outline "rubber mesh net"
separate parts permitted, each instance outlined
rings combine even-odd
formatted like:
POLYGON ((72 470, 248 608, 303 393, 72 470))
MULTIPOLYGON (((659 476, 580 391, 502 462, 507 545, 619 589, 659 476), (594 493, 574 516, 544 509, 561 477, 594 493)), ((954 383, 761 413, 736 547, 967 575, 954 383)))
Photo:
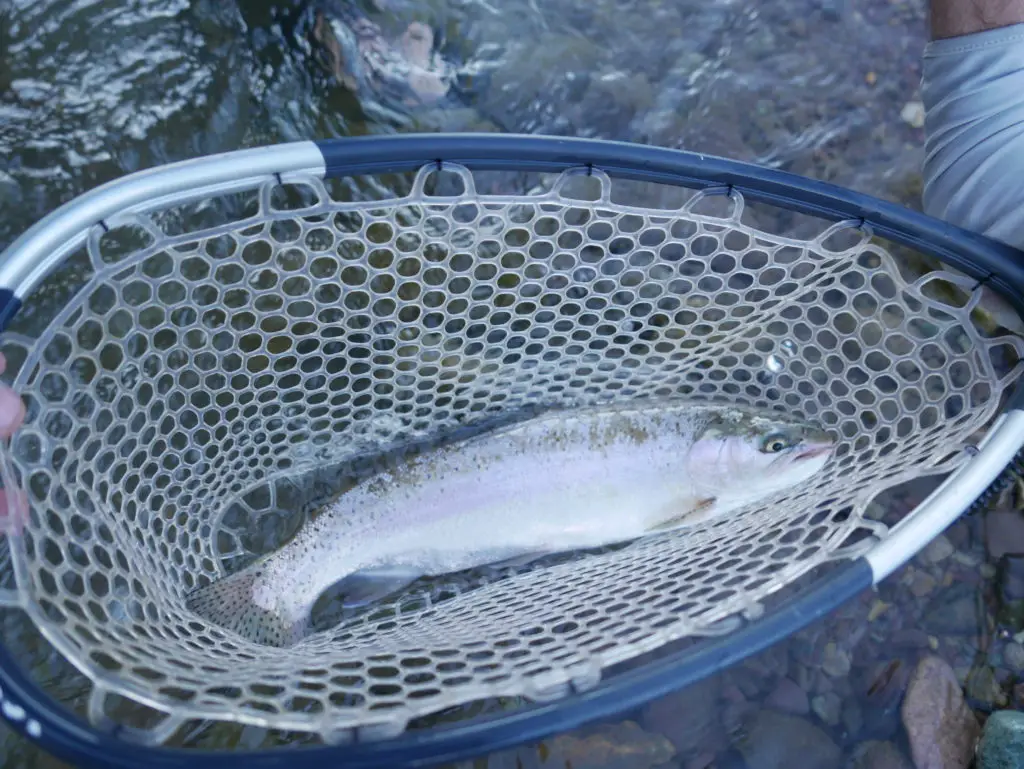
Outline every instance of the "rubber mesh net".
POLYGON ((673 211, 612 203, 610 179, 592 170, 601 192, 588 200, 567 192, 573 172, 532 196, 478 194, 468 171, 450 166, 465 188, 446 199, 426 193, 430 169, 421 170, 407 195, 382 200, 330 194, 316 178, 291 177, 227 196, 216 206, 200 200, 110 220, 90 230, 88 243, 33 292, 3 344, 30 412, 5 458, 5 482, 23 487, 28 509, 20 532, 7 537, 15 587, 6 594, 93 683, 89 716, 102 723, 107 695, 123 696, 168 716, 144 738, 163 741, 183 719, 221 719, 309 733, 332 742, 395 736, 415 718, 486 698, 551 699, 596 685, 605 669, 679 639, 728 630, 728 618, 756 612, 760 600, 814 568, 887 533, 863 513, 879 490, 914 476, 950 471, 997 411, 1021 344, 979 329, 973 280, 936 271, 908 283, 892 257, 865 234, 832 248, 844 224, 806 240, 775 236, 744 222, 742 197, 733 192, 725 213, 701 213, 703 192, 673 211), (552 406, 672 396, 776 408, 817 421, 840 440, 834 459, 815 480, 731 516, 582 557, 555 559, 518 573, 475 572, 419 583, 382 606, 333 616, 327 599, 317 634, 286 650, 253 644, 186 610, 186 594, 284 543, 312 511, 351 484, 379 451, 541 403, 552 406))

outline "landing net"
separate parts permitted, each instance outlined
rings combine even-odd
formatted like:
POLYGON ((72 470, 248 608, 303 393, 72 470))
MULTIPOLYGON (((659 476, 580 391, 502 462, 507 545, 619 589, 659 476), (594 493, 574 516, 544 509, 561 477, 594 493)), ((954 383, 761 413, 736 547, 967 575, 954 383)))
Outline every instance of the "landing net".
POLYGON ((806 239, 776 236, 745 222, 743 195, 718 196, 728 210, 702 214, 711 196, 701 192, 676 209, 648 208, 612 202, 612 180, 590 168, 599 193, 588 199, 568 192, 574 171, 533 195, 489 194, 475 190, 473 173, 448 163, 463 192, 443 198, 426 192, 434 166, 423 167, 407 195, 371 200, 332 195, 318 177, 293 175, 232 193, 236 220, 195 226, 210 211, 202 201, 110 218, 32 294, 3 343, 30 411, 6 458, 6 480, 24 487, 29 511, 22 530, 7 537, 14 577, 8 600, 24 608, 51 643, 91 679, 90 718, 103 724, 108 697, 115 693, 165 716, 143 739, 159 743, 187 719, 225 720, 308 733, 332 743, 393 737, 415 719, 466 703, 497 698, 554 699, 595 686, 609 667, 685 638, 729 631, 731 618, 756 615, 762 600, 828 560, 861 552, 888 532, 864 512, 879 491, 910 478, 951 471, 997 412, 1023 346, 1016 337, 993 337, 978 325, 976 281, 943 271, 907 278, 885 248, 843 222, 806 239), (760 406, 817 421, 840 441, 833 458, 817 479, 728 517, 601 552, 544 562, 516 573, 476 572, 418 583, 391 602, 358 613, 320 616, 321 631, 288 650, 254 644, 187 610, 188 593, 272 551, 358 474, 353 461, 410 441, 426 441, 530 407, 632 402, 661 396, 760 406), (55 296, 56 314, 31 301, 55 296))

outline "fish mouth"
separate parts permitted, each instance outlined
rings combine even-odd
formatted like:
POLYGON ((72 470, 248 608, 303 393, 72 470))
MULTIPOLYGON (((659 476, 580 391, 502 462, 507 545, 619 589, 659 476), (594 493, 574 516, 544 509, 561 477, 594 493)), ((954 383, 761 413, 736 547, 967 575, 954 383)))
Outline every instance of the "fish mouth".
POLYGON ((810 446, 797 453, 795 459, 809 459, 829 454, 832 449, 832 444, 819 444, 810 446))

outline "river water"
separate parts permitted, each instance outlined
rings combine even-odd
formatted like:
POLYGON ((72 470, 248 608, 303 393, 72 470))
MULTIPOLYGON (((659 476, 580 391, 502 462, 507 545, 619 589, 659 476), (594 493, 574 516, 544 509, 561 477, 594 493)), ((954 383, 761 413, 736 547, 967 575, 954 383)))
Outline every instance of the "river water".
POLYGON ((921 0, 813 0, 769 5, 743 0, 668 3, 654 0, 428 0, 389 0, 387 12, 367 11, 386 34, 397 34, 413 19, 438 29, 437 50, 455 66, 459 80, 442 103, 414 108, 382 102, 372 90, 354 94, 333 76, 312 42, 312 10, 296 2, 256 0, 2 0, 0 16, 0 245, 5 245, 43 214, 83 191, 126 172, 198 155, 281 141, 416 130, 500 130, 632 140, 755 161, 914 204, 923 134, 899 118, 905 103, 916 101, 925 24, 921 0))
MULTIPOLYGON (((625 140, 706 152, 784 169, 918 207, 923 133, 914 118, 926 28, 923 0, 805 0, 767 4, 749 0, 333 0, 320 4, 263 0, 0 0, 0 249, 56 206, 108 180, 153 165, 239 148, 293 140, 416 131, 509 131, 625 140), (367 18, 379 26, 382 42, 394 45, 414 21, 432 31, 433 52, 445 61, 452 79, 437 99, 434 79, 408 89, 405 80, 340 78, 332 58, 330 19, 344 25, 367 18)), ((52 766, 50 759, 8 734, 0 745, 4 767, 52 766)))

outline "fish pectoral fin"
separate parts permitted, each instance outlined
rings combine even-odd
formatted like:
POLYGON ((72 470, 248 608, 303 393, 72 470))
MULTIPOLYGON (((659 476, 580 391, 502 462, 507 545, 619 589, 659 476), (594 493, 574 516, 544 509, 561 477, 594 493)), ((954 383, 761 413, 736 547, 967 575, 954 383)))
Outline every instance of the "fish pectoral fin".
POLYGON ((338 583, 343 606, 347 608, 356 608, 381 600, 413 582, 423 575, 421 570, 403 566, 383 566, 358 571, 348 575, 338 583))
POLYGON ((693 498, 685 501, 677 508, 680 512, 649 527, 648 532, 664 531, 676 528, 693 520, 698 514, 710 508, 715 503, 716 498, 711 497, 707 498, 693 498))

